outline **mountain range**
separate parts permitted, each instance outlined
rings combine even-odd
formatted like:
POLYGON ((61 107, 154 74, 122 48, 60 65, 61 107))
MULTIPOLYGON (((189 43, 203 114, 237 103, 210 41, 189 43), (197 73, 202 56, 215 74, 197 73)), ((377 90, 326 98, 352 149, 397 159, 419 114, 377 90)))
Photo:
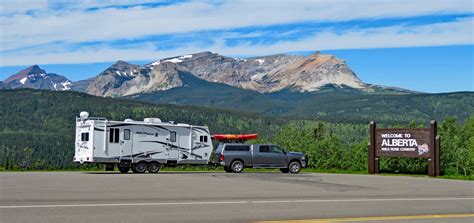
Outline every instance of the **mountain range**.
POLYGON ((84 80, 73 82, 58 74, 48 73, 36 65, 27 68, 9 77, 0 84, 0 89, 30 88, 44 90, 67 91, 76 91, 103 97, 118 97, 164 104, 193 105, 271 115, 288 116, 320 117, 336 111, 323 104, 348 103, 359 105, 371 101, 363 107, 351 107, 347 112, 363 109, 383 109, 388 106, 402 106, 396 100, 406 101, 410 97, 401 98, 397 96, 410 95, 425 98, 431 103, 437 99, 436 94, 423 94, 405 89, 368 84, 359 79, 344 61, 334 56, 317 52, 307 56, 282 54, 249 58, 232 58, 209 52, 203 52, 161 59, 141 66, 123 61, 118 61, 94 77, 84 80))
MULTIPOLYGON (((4 84, 13 89, 20 88, 26 88, 56 90, 73 90, 87 93, 92 95, 118 97, 144 93, 157 92, 185 86, 179 74, 185 72, 208 82, 221 83, 237 88, 255 91, 261 93, 271 93, 286 90, 290 90, 298 92, 313 92, 318 91, 326 86, 332 86, 344 88, 350 88, 366 92, 372 92, 379 87, 363 83, 343 60, 339 59, 332 55, 322 54, 318 52, 308 56, 282 54, 250 58, 232 58, 209 52, 199 53, 166 58, 144 65, 137 65, 121 61, 117 62, 92 78, 73 83, 63 76, 51 73, 47 73, 37 65, 32 66, 18 72, 5 80, 4 84)), ((388 88, 401 93, 409 92, 402 89, 388 88)))

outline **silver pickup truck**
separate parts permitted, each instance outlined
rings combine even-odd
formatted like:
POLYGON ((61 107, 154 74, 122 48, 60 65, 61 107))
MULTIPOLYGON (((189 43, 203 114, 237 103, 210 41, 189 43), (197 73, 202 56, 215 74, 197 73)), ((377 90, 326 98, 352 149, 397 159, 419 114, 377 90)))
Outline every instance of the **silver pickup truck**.
POLYGON ((229 143, 221 143, 215 151, 214 162, 224 167, 225 171, 228 172, 240 173, 245 168, 280 168, 281 172, 288 173, 299 173, 302 168, 306 167, 307 163, 307 158, 302 152, 288 152, 276 145, 268 144, 251 144, 229 143))

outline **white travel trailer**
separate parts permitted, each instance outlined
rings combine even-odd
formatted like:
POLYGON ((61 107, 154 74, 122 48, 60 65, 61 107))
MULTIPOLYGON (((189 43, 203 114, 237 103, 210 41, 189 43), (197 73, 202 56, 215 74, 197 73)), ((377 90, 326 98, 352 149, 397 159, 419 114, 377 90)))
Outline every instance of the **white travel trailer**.
POLYGON ((127 173, 131 168, 134 173, 143 173, 147 171, 150 173, 157 173, 162 165, 195 164, 208 164, 213 148, 210 133, 207 126, 193 126, 193 125, 169 122, 163 122, 157 118, 145 118, 144 121, 136 121, 129 119, 122 121, 113 121, 103 118, 89 117, 88 112, 81 112, 80 117, 76 117, 76 128, 75 151, 74 162, 85 163, 97 163, 106 164, 107 170, 112 170, 116 164, 121 173, 127 173))

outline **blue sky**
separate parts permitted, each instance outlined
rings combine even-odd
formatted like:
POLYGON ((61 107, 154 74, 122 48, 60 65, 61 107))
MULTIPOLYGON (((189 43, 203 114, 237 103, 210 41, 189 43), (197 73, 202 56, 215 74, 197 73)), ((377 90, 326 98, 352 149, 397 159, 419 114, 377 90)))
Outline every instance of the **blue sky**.
POLYGON ((345 60, 364 82, 405 88, 426 92, 474 91, 473 75, 474 14, 472 1, 453 0, 447 1, 433 0, 428 3, 423 0, 400 1, 388 0, 365 0, 353 1, 343 0, 259 1, 242 0, 230 1, 171 1, 131 0, 73 1, 24 0, 22 5, 12 1, 0 1, 0 81, 30 64, 38 64, 48 71, 64 75, 74 81, 94 76, 118 59, 140 64, 157 60, 161 58, 204 51, 211 51, 233 57, 248 57, 280 53, 307 54, 316 51, 333 54, 345 60))

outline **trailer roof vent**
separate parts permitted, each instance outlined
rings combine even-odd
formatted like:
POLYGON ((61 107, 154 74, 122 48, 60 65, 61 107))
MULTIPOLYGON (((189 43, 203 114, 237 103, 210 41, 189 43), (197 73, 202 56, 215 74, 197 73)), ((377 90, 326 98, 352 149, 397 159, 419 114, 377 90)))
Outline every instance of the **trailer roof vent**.
POLYGON ((161 119, 157 118, 146 118, 145 117, 144 122, 149 123, 161 123, 161 119))
POLYGON ((133 122, 135 120, 131 119, 125 119, 124 122, 133 122))

